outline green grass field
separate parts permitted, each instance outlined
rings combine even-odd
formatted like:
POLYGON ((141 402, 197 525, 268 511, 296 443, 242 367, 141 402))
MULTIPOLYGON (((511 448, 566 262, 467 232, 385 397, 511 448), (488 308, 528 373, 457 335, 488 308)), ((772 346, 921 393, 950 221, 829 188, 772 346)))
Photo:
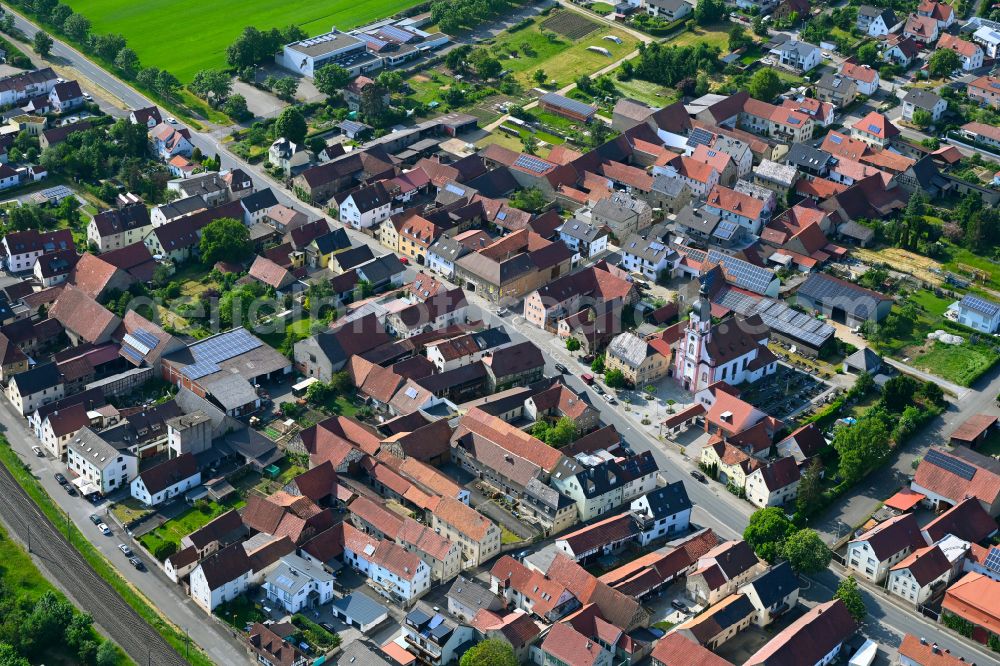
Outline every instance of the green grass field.
POLYGON ((353 28, 390 15, 419 3, 415 0, 337 0, 323 3, 301 0, 278 3, 261 0, 216 0, 212 2, 197 0, 170 0, 166 2, 136 2, 132 0, 69 0, 68 4, 74 11, 88 17, 97 33, 117 32, 123 35, 145 65, 152 65, 169 70, 183 82, 189 82, 196 71, 204 68, 225 66, 225 50, 248 24, 263 30, 293 24, 300 25, 310 36, 327 32, 333 26, 343 29, 353 28))
POLYGON ((169 520, 159 527, 144 535, 139 539, 142 544, 153 553, 160 542, 171 542, 179 545, 182 538, 202 527, 215 518, 232 509, 238 509, 245 505, 245 500, 229 500, 221 505, 214 502, 209 502, 211 510, 206 514, 195 507, 191 507, 173 519, 169 520))
POLYGON ((536 23, 530 28, 502 35, 488 48, 499 57, 503 68, 512 72, 517 80, 527 88, 536 86, 532 76, 537 69, 543 69, 549 81, 556 80, 555 88, 560 88, 575 81, 578 76, 591 74, 623 57, 637 48, 637 41, 622 31, 603 27, 576 41, 558 35, 552 40, 542 34, 536 23), (609 50, 611 57, 587 50, 591 45, 609 50), (621 45, 603 37, 614 36, 622 40, 621 45))
POLYGON ((935 342, 929 351, 916 357, 911 361, 914 366, 928 371, 947 380, 963 386, 969 386, 997 362, 998 356, 990 346, 965 344, 951 345, 935 342))

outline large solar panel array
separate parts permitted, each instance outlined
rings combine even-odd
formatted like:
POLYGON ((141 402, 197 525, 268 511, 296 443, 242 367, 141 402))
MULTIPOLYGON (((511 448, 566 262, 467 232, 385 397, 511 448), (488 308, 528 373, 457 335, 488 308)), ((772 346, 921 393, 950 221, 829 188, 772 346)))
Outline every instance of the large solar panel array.
POLYGON ((549 162, 533 156, 522 154, 514 161, 513 166, 518 167, 536 173, 541 174, 550 170, 552 166, 549 162))
POLYGON ((711 250, 708 254, 708 262, 721 264, 730 281, 737 286, 763 295, 775 277, 773 271, 750 263, 722 253, 716 250, 711 250))
POLYGON ((782 301, 766 298, 759 299, 728 288, 717 300, 718 304, 745 317, 757 314, 769 328, 782 336, 799 341, 813 348, 819 348, 836 334, 831 326, 816 318, 794 310, 782 301))
POLYGON ((725 241, 731 240, 737 232, 739 225, 730 221, 723 220, 719 222, 713 234, 713 236, 725 241))
POLYGON ((972 480, 976 472, 976 467, 955 458, 947 455, 935 449, 931 449, 924 455, 924 461, 960 477, 968 481, 972 480))
POLYGON ((192 345, 189 349, 196 359, 195 363, 182 369, 183 374, 191 379, 196 380, 220 370, 219 363, 248 352, 264 344, 243 328, 239 328, 192 345))
POLYGON ((388 42, 381 39, 373 35, 363 33, 358 36, 376 51, 381 49, 388 45, 388 42))
POLYGON ((385 36, 398 41, 406 43, 415 39, 417 36, 410 32, 391 25, 381 27, 379 31, 385 36))
POLYGON ((961 299, 961 303, 964 307, 968 307, 991 317, 1000 310, 1000 305, 973 295, 966 295, 961 299))
POLYGON ((580 115, 585 116, 593 115, 596 111, 596 107, 584 103, 555 93, 548 93, 539 98, 543 103, 550 104, 580 115))

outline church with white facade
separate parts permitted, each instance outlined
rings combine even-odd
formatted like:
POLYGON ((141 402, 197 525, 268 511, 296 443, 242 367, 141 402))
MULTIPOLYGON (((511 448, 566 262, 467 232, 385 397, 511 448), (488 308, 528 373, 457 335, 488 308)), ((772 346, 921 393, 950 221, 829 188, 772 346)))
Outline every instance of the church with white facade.
POLYGON ((732 314, 713 324, 707 282, 703 279, 698 300, 690 315, 687 327, 678 341, 674 361, 674 377, 686 391, 696 392, 720 381, 736 386, 744 382, 753 383, 766 376, 775 374, 777 367, 777 357, 768 349, 769 329, 757 315, 741 318, 732 314))

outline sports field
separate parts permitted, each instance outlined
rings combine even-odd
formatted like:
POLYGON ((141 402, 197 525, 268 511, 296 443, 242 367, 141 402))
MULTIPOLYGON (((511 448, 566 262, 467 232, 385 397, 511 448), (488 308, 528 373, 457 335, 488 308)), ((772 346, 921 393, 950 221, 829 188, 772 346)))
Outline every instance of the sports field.
POLYGON ((309 35, 316 35, 329 31, 331 27, 349 29, 388 16, 417 4, 420 0, 333 0, 325 3, 312 0, 289 0, 282 2, 267 0, 164 0, 158 2, 137 2, 133 0, 66 0, 67 5, 90 20, 95 33, 119 33, 125 36, 130 47, 137 52, 143 64, 167 69, 184 82, 189 82, 197 70, 225 66, 225 50, 248 24, 263 30, 294 24, 300 25, 309 35))

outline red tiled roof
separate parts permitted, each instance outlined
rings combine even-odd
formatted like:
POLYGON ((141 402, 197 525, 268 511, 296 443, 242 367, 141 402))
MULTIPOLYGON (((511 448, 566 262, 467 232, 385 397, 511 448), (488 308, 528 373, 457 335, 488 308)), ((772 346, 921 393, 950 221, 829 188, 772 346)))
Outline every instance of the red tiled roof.
POLYGON ((849 61, 845 61, 842 65, 840 70, 840 74, 848 78, 870 84, 876 80, 878 73, 874 68, 849 61))
POLYGON ((651 656, 654 666, 732 666, 732 663, 720 657, 708 649, 689 639, 682 634, 674 632, 667 635, 658 641, 654 647, 651 656))
POLYGON ((898 650, 900 657, 908 659, 908 663, 920 664, 922 666, 963 666, 967 664, 964 660, 925 640, 911 634, 906 634, 901 643, 898 650))
POLYGON ((601 645, 576 631, 571 625, 559 622, 553 625, 541 646, 542 651, 563 663, 575 666, 591 666, 599 661, 603 649, 601 645))
POLYGON ((1000 471, 992 464, 992 460, 969 450, 961 451, 964 447, 959 447, 954 452, 937 447, 932 447, 931 451, 936 451, 941 455, 973 467, 975 471, 970 480, 927 461, 926 457, 922 460, 915 473, 913 480, 915 490, 925 489, 956 502, 971 495, 987 505, 994 504, 1000 492, 1000 471))
POLYGON ((975 414, 970 416, 964 421, 959 426, 949 437, 953 440, 957 440, 963 443, 971 443, 980 437, 988 430, 994 427, 1000 419, 997 415, 975 414))
POLYGON ((918 549, 891 568, 895 571, 908 570, 920 587, 926 586, 951 569, 951 563, 941 549, 936 544, 918 549))
POLYGON ((968 573, 946 591, 942 608, 971 622, 975 625, 984 628, 994 634, 1000 634, 1000 583, 978 573, 968 573))

